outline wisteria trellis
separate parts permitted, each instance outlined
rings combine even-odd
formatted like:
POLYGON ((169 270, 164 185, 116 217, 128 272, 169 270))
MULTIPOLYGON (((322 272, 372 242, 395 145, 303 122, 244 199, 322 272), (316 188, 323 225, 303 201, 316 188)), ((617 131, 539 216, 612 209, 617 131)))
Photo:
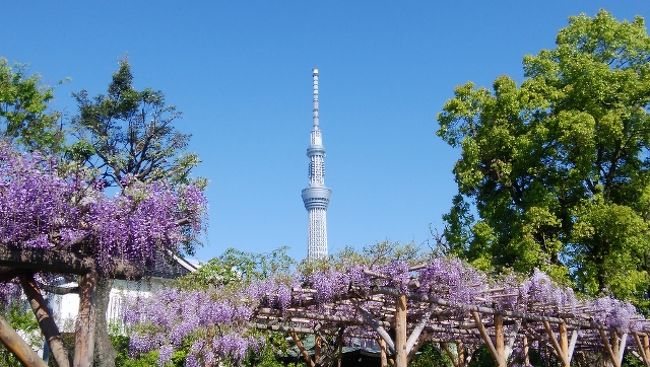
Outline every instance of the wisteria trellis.
POLYGON ((536 271, 528 279, 519 280, 512 276, 496 280, 456 259, 437 258, 425 264, 410 267, 402 262, 367 268, 358 265, 342 269, 329 269, 308 273, 297 273, 292 278, 269 279, 251 284, 235 295, 231 294, 224 298, 217 289, 199 296, 196 292, 169 291, 161 295, 167 302, 138 303, 128 320, 134 331, 133 351, 146 351, 161 348, 172 350, 179 347, 185 337, 194 340, 187 366, 210 366, 217 357, 240 361, 244 357, 248 344, 257 349, 261 339, 253 337, 258 329, 285 331, 295 340, 309 366, 323 365, 325 359, 318 348, 312 357, 300 342, 299 334, 313 334, 320 338, 328 337, 341 345, 353 339, 375 339, 382 348, 382 362, 404 367, 425 341, 438 342, 453 358, 455 367, 466 366, 471 351, 482 344, 487 346, 497 366, 502 367, 515 363, 526 363, 528 348, 547 348, 554 353, 559 364, 567 367, 575 353, 598 353, 615 366, 620 367, 623 355, 627 349, 649 366, 650 346, 648 336, 650 325, 630 304, 608 297, 581 300, 571 289, 556 285, 544 272, 536 271), (234 312, 221 312, 226 301, 234 312), (190 298, 198 301, 182 307, 190 298))
MULTIPOLYGON (((157 254, 173 254, 179 252, 181 244, 190 244, 201 229, 206 203, 201 190, 194 186, 174 187, 163 182, 143 183, 128 178, 121 182, 122 188, 112 196, 108 194, 101 181, 90 170, 74 165, 60 166, 57 159, 34 153, 20 152, 5 142, 0 142, 0 306, 17 299, 18 290, 22 290, 36 315, 42 331, 49 343, 56 361, 60 367, 70 366, 60 334, 44 299, 42 289, 52 273, 79 276, 80 305, 76 331, 74 366, 88 366, 92 365, 94 333, 94 295, 98 278, 132 278, 144 275, 144 270, 153 263, 157 254)), ((6 321, 0 316, 0 341, 26 366, 46 366, 6 321)))

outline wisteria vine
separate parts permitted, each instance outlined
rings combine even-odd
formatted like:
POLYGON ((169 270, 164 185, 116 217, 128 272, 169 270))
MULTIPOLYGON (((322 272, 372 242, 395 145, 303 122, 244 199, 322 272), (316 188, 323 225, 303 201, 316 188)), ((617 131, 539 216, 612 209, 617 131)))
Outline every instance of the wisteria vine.
MULTIPOLYGON (((202 292, 167 291, 154 295, 127 320, 130 327, 137 331, 132 340, 132 352, 136 354, 158 349, 163 363, 170 351, 185 343, 192 344, 186 366, 206 365, 227 359, 236 363, 242 361, 247 352, 260 346, 261 340, 245 335, 255 335, 251 331, 259 327, 260 315, 290 319, 293 314, 303 318, 314 318, 314 322, 301 321, 304 327, 325 327, 327 320, 358 320, 345 329, 346 340, 376 339, 376 332, 366 323, 358 321, 361 309, 378 316, 387 305, 376 298, 377 294, 406 294, 409 300, 409 307, 440 302, 449 308, 463 311, 472 306, 489 307, 497 312, 515 312, 538 316, 563 317, 572 315, 583 320, 590 320, 598 326, 621 333, 636 331, 647 331, 648 324, 631 304, 608 297, 593 299, 580 299, 570 288, 559 285, 543 272, 536 270, 530 277, 523 279, 512 276, 495 279, 457 259, 438 258, 412 268, 405 261, 367 267, 356 265, 298 272, 290 276, 272 277, 244 285, 236 293, 227 296, 227 302, 219 289, 202 292), (225 306, 231 311, 223 312, 225 306)), ((513 331, 513 325, 508 325, 508 332, 513 331)))
MULTIPOLYGON (((193 185, 176 187, 162 181, 146 184, 130 178, 123 182, 125 186, 112 195, 105 189, 101 179, 97 178, 90 169, 59 165, 57 159, 39 154, 18 151, 8 144, 0 142, 0 234, 0 247, 12 250, 37 249, 47 251, 70 252, 81 258, 92 258, 95 262, 98 273, 111 274, 117 261, 124 261, 137 269, 143 269, 154 262, 156 252, 164 251, 179 252, 181 245, 193 243, 201 231, 206 214, 206 200, 201 190, 193 185)), ((1 292, 9 294, 10 283, 0 286, 7 289, 1 292)))

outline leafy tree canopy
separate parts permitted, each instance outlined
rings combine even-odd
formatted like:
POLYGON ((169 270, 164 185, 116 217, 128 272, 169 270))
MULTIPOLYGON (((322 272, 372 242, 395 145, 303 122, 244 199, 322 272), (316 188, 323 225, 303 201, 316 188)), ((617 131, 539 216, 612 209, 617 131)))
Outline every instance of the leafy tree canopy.
POLYGON ((40 79, 38 75, 28 75, 25 67, 21 65, 10 66, 6 59, 0 58, 0 137, 15 143, 18 143, 30 150, 56 151, 60 149, 63 142, 63 136, 60 128, 57 128, 59 113, 51 113, 47 112, 48 103, 54 98, 53 89, 40 85, 40 79))
POLYGON ((455 165, 454 172, 459 191, 448 214, 445 235, 453 253, 469 258, 476 266, 496 270, 511 267, 518 271, 529 272, 536 266, 550 273, 556 278, 574 281, 586 293, 610 292, 625 298, 643 299, 649 288, 650 230, 648 223, 650 212, 650 41, 643 18, 637 17, 632 22, 618 21, 604 9, 593 17, 582 15, 569 18, 569 25, 558 33, 555 47, 524 58, 524 81, 519 85, 509 76, 497 77, 491 90, 476 87, 471 82, 456 88, 454 97, 446 102, 438 118, 440 125, 437 135, 450 145, 461 149, 461 157, 455 165))
POLYGON ((180 183, 190 183, 190 172, 200 161, 196 154, 186 153, 190 135, 178 131, 175 126, 182 115, 174 106, 167 103, 163 92, 147 88, 138 91, 133 85, 133 77, 129 63, 123 59, 113 77, 106 94, 91 98, 85 89, 74 95, 79 107, 79 115, 74 118, 72 123, 80 140, 67 151, 72 159, 81 160, 102 171, 106 184, 113 186, 123 186, 123 182, 131 177, 144 182, 165 179, 180 183))
POLYGON ((229 248, 221 255, 208 261, 195 272, 185 275, 177 280, 177 285, 183 289, 204 289, 225 286, 232 286, 236 288, 255 280, 260 280, 283 274, 288 274, 296 262, 287 253, 289 248, 284 246, 267 253, 260 254, 247 252, 233 248, 229 248))

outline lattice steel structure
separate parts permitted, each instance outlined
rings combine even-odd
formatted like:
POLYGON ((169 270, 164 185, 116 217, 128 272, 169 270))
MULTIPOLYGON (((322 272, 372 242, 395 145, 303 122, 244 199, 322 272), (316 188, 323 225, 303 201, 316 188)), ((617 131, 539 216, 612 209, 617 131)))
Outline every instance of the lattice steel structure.
POLYGON ((324 179, 324 166, 325 150, 322 141, 321 131, 319 125, 319 73, 317 68, 313 68, 313 124, 310 136, 310 144, 307 150, 307 155, 309 158, 309 186, 302 190, 302 197, 305 207, 308 212, 308 259, 311 260, 325 258, 328 254, 327 229, 327 210, 331 194, 331 190, 325 186, 324 179))

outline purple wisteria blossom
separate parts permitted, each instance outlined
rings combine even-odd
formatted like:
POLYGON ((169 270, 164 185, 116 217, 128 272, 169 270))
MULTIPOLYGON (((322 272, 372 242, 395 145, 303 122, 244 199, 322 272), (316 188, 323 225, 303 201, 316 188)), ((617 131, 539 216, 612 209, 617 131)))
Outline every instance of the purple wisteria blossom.
POLYGON ((73 243, 76 256, 95 258, 100 272, 110 273, 116 261, 125 260, 141 268, 154 261, 156 252, 164 249, 174 252, 180 251, 179 245, 192 242, 201 230, 206 210, 206 200, 201 190, 194 186, 174 187, 164 182, 145 184, 133 179, 124 182, 127 186, 116 195, 108 197, 100 180, 95 178, 88 169, 59 167, 54 159, 35 153, 19 152, 6 143, 0 143, 0 238, 0 245, 12 249, 41 249, 66 252, 73 243))
POLYGON ((598 322, 608 327, 624 332, 636 329, 636 324, 633 319, 639 316, 635 308, 632 304, 625 302, 606 296, 594 300, 590 303, 589 307, 594 319, 598 322))
POLYGON ((221 288, 208 291, 185 291, 174 289, 163 290, 146 299, 133 299, 126 311, 124 321, 131 332, 130 351, 133 356, 159 349, 159 364, 163 367, 175 350, 187 342, 193 342, 186 365, 213 365, 222 360, 229 360, 236 364, 240 363, 249 351, 259 349, 262 344, 260 339, 251 335, 246 335, 247 326, 253 314, 253 310, 250 304, 240 301, 245 296, 238 294, 232 294, 221 288))
POLYGON ((437 258, 429 263, 419 274, 418 281, 420 282, 419 293, 430 295, 434 297, 446 299, 454 303, 471 303, 475 302, 475 298, 487 288, 487 279, 486 275, 478 271, 467 264, 457 259, 437 258))

